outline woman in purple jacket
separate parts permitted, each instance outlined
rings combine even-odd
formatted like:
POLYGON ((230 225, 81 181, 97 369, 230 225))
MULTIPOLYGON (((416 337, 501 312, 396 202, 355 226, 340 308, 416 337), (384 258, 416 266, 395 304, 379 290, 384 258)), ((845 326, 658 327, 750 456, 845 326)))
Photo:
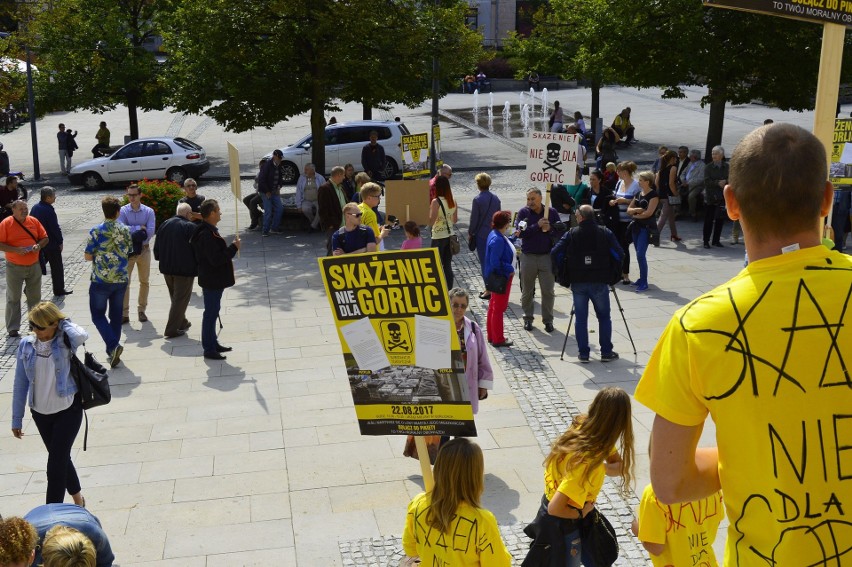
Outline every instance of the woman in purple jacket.
POLYGON ((465 368, 465 372, 469 388, 469 395, 473 413, 478 413, 478 401, 486 399, 493 384, 493 373, 481 329, 477 324, 465 316, 469 302, 469 297, 467 291, 461 288, 454 288, 449 291, 449 296, 455 327, 459 337, 460 346, 465 368))

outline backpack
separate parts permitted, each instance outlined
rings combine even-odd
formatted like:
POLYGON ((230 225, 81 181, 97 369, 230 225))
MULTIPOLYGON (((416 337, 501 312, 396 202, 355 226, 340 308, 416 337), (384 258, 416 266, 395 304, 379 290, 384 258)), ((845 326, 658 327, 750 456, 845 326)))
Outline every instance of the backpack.
POLYGON ((608 285, 613 285, 621 280, 621 257, 609 245, 608 228, 596 226, 596 240, 595 249, 585 254, 581 253, 579 249, 579 234, 582 227, 571 228, 571 241, 566 248, 564 255, 555 259, 554 268, 556 281, 563 287, 570 287, 571 283, 581 282, 604 283, 608 285))

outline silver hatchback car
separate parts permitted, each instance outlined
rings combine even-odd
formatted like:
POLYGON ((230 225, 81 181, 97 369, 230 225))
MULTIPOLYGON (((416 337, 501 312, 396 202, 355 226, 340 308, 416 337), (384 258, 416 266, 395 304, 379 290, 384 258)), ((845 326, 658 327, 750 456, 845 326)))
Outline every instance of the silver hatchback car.
MULTIPOLYGON (((369 141, 370 131, 378 132, 378 143, 384 148, 386 156, 385 179, 391 178, 398 174, 401 160, 401 136, 410 134, 404 123, 393 121, 382 121, 362 120, 328 125, 325 129, 325 167, 327 171, 337 165, 353 164, 357 170, 361 170, 361 153, 363 148, 369 141)), ((283 156, 281 167, 283 181, 286 185, 295 183, 307 163, 312 162, 312 135, 308 134, 292 145, 281 149, 283 156)), ((263 158, 271 159, 271 153, 263 158)))

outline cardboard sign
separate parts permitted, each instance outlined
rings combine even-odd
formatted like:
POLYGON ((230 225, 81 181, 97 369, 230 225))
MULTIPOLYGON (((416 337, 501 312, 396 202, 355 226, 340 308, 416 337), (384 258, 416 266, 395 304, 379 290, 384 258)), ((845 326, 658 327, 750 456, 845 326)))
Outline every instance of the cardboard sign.
POLYGON ((581 139, 580 134, 572 134, 541 132, 531 132, 528 138, 528 146, 526 175, 529 182, 535 185, 558 184, 574 184, 576 179, 576 170, 578 163, 579 146, 581 139))

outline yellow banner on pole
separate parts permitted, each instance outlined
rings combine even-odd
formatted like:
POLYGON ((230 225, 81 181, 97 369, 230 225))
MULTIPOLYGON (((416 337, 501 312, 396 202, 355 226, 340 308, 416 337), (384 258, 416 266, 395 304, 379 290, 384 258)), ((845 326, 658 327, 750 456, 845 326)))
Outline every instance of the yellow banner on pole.
POLYGON ((476 432, 459 339, 450 308, 447 289, 436 247, 423 249, 343 255, 319 258, 319 266, 343 350, 343 357, 362 435, 434 435, 475 436, 476 432))

